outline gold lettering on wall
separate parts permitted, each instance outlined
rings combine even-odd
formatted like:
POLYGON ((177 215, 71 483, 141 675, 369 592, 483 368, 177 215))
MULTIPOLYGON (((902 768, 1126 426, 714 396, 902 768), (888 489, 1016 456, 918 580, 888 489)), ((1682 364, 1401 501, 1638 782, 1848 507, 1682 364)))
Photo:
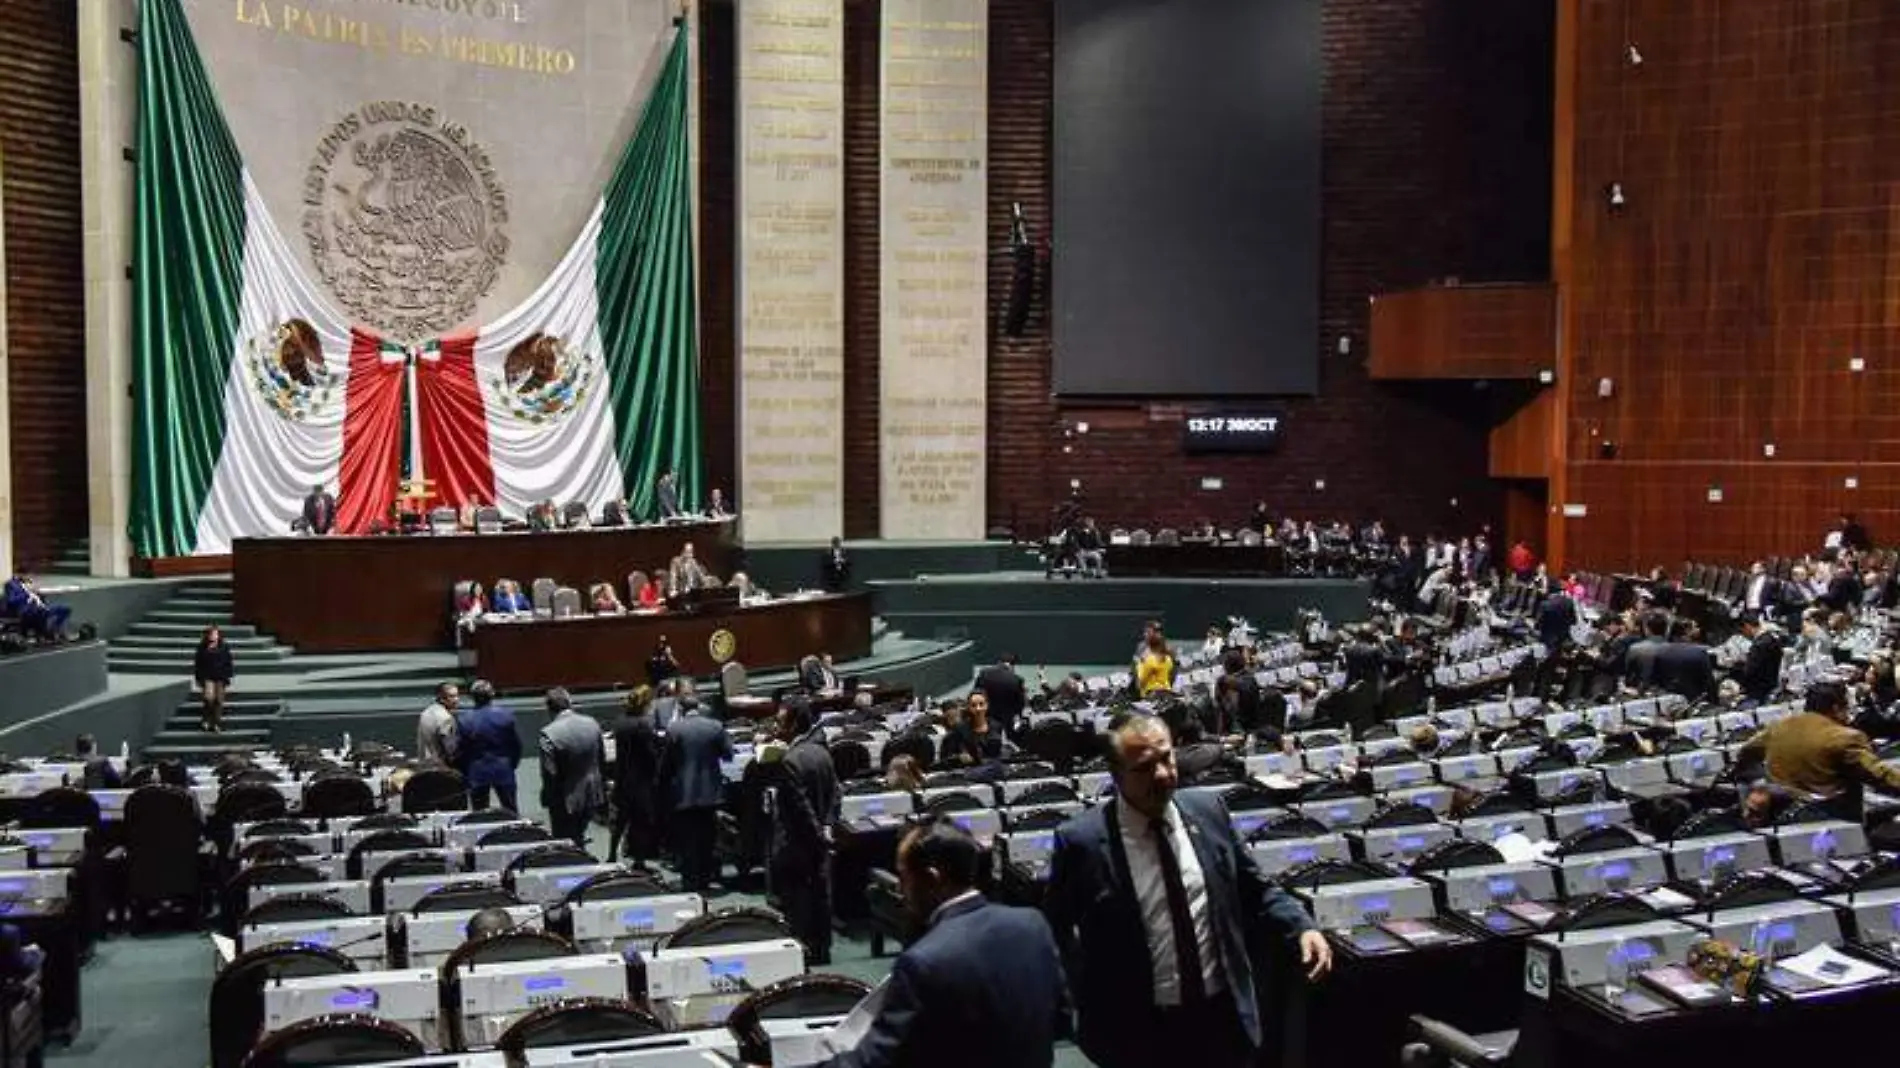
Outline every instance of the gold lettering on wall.
POLYGON ((308 0, 300 4, 267 2, 263 0, 235 0, 235 21, 255 29, 314 42, 343 46, 402 59, 423 59, 501 69, 542 76, 565 76, 577 73, 581 59, 570 49, 454 32, 424 32, 408 27, 393 28, 384 22, 340 12, 334 5, 372 9, 380 4, 426 8, 447 14, 511 24, 527 22, 521 0, 308 0))
POLYGON ((843 532, 843 0, 748 0, 738 6, 739 297, 739 443, 741 514, 748 541, 819 540, 843 532))
POLYGON ((986 530, 987 342, 987 0, 883 0, 881 112, 881 282, 880 427, 882 536, 889 539, 982 538, 986 530))

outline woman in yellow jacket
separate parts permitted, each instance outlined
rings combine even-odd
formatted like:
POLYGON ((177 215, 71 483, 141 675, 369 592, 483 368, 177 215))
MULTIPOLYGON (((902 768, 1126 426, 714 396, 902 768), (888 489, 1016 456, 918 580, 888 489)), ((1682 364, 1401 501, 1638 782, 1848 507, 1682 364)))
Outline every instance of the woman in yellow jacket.
POLYGON ((1147 640, 1147 647, 1136 666, 1137 692, 1143 697, 1171 688, 1174 671, 1174 662, 1164 637, 1158 633, 1151 633, 1147 640))

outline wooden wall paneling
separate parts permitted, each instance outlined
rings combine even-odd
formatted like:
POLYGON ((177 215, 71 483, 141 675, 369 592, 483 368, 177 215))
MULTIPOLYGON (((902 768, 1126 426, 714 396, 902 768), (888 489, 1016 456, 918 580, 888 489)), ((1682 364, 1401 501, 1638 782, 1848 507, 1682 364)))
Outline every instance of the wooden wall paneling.
POLYGON ((1548 479, 1551 470, 1550 441, 1560 395, 1557 389, 1546 389, 1541 391, 1503 423, 1493 428, 1490 433, 1488 474, 1493 478, 1548 479))
POLYGON ((1473 286, 1443 286, 1377 295, 1371 302, 1369 329, 1370 350, 1368 368, 1373 379, 1531 379, 1554 368, 1556 335, 1556 287, 1543 283, 1473 286))
POLYGON ((1891 498, 1900 485, 1900 371, 1887 356, 1900 340, 1900 215, 1892 210, 1892 189, 1900 179, 1900 92, 1890 75, 1891 57, 1900 52, 1900 9, 1871 0, 1813 4, 1725 5, 1709 0, 1652 5, 1627 2, 1586 4, 1578 20, 1575 153, 1568 180, 1579 190, 1568 214, 1574 265, 1565 291, 1576 364, 1566 379, 1568 471, 1588 487, 1591 518, 1574 527, 1582 556, 1629 567, 1694 551, 1737 558, 1809 549, 1837 509, 1854 503, 1876 531, 1900 538, 1891 498), (1716 476, 1725 482, 1725 503, 1686 527, 1659 514, 1663 501, 1701 490, 1716 476), (1596 516, 1613 511, 1643 517, 1632 532, 1611 532, 1596 516), (1629 204, 1612 213, 1599 192, 1610 181, 1622 182, 1629 204), (1597 460, 1592 442, 1605 436, 1619 443, 1617 460, 1597 460), (1634 40, 1646 59, 1639 69, 1628 65, 1623 48, 1634 40), (1594 397, 1599 378, 1615 382, 1613 399, 1594 397))
POLYGON ((12 470, 12 500, 16 565, 23 569, 42 568, 66 545, 85 537, 88 523, 83 235, 76 6, 68 0, 18 0, 7 5, 7 48, 0 50, 0 136, 4 141, 6 263, 12 470))

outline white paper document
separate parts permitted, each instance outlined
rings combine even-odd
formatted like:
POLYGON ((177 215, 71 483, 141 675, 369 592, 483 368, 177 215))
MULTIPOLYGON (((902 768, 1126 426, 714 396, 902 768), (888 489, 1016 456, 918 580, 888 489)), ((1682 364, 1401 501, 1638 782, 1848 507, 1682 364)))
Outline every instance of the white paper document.
POLYGON ((1821 945, 1797 956, 1777 961, 1777 967, 1825 985, 1841 987, 1860 985, 1883 978, 1888 972, 1877 966, 1846 955, 1829 945, 1821 945))
POLYGON ((853 1009, 820 1043, 833 1055, 855 1049, 865 1037, 888 996, 889 980, 888 976, 861 1000, 853 1009))

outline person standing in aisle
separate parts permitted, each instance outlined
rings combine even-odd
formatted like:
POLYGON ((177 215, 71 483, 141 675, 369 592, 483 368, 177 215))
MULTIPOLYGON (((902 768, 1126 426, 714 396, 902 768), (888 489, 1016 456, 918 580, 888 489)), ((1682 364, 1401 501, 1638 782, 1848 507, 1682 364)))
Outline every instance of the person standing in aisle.
POLYGON ((194 679, 201 698, 201 730, 213 733, 221 733, 223 712, 228 690, 234 679, 234 661, 229 647, 225 644, 219 626, 213 625, 206 628, 194 656, 194 679))

